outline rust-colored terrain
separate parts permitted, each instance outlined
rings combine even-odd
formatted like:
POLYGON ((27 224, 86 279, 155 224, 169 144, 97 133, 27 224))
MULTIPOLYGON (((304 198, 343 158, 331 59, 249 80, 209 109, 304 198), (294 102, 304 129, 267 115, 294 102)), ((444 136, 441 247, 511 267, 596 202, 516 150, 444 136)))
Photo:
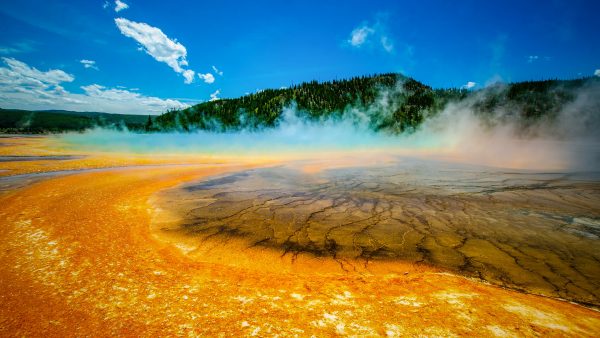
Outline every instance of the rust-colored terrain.
MULTIPOLYGON (((163 190, 187 183, 263 166, 267 163, 213 164, 201 159, 111 158, 107 155, 61 153, 60 149, 51 155, 77 155, 86 157, 2 162, 3 176, 47 171, 106 167, 95 171, 82 170, 33 179, 29 176, 9 179, 0 193, 0 335, 5 336, 276 336, 338 336, 597 336, 600 331, 600 314, 595 310, 561 300, 518 292, 456 275, 427 263, 414 263, 402 260, 374 260, 364 269, 361 260, 345 259, 358 269, 342 270, 336 258, 303 252, 282 256, 280 251, 267 246, 249 246, 246 239, 233 236, 204 238, 202 246, 191 246, 195 241, 188 236, 161 231, 160 226, 178 221, 177 214, 155 208, 163 190), (21 179, 28 179, 27 184, 15 184, 21 179)), ((0 147, 3 155, 42 155, 39 149, 53 149, 48 140, 3 138, 0 142, 22 144, 0 147)))

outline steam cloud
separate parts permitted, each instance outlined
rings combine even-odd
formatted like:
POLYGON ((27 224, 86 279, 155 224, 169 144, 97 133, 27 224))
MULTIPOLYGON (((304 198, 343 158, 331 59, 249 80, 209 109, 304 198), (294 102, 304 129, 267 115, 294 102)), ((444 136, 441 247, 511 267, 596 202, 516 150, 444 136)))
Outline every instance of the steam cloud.
MULTIPOLYGON (((479 98, 477 95, 469 99, 447 104, 443 111, 428 118, 416 131, 397 135, 375 132, 371 127, 376 120, 384 118, 394 110, 394 103, 388 99, 392 91, 382 91, 375 103, 365 109, 349 108, 334 117, 317 121, 305 119, 305 115, 293 106, 284 109, 277 128, 268 129, 217 132, 197 131, 190 133, 175 133, 141 134, 105 129, 95 129, 82 134, 65 134, 61 136, 62 140, 73 146, 103 151, 119 150, 137 153, 190 154, 205 154, 221 156, 276 156, 298 159, 307 159, 338 154, 374 154, 417 157, 505 168, 559 171, 596 171, 600 162, 600 86, 596 82, 578 89, 574 100, 565 106, 556 116, 544 118, 525 128, 512 111, 506 108, 499 108, 492 114, 483 115, 476 112, 475 105, 479 98)), ((392 90, 402 90, 400 85, 392 90)))

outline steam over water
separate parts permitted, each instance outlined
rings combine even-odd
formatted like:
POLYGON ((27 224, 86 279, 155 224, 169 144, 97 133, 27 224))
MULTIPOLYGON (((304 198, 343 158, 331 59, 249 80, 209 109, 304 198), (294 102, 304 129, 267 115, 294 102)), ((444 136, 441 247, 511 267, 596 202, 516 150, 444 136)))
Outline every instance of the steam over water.
POLYGON ((373 124, 391 114, 395 107, 388 102, 389 93, 383 90, 374 104, 362 109, 348 107, 343 111, 320 120, 308 119, 305 113, 297 110, 294 106, 284 109, 276 127, 256 130, 241 130, 221 132, 195 131, 188 133, 165 133, 139 134, 112 130, 98 129, 81 134, 65 134, 60 138, 70 147, 91 149, 101 151, 176 154, 209 154, 228 157, 274 157, 286 159, 300 159, 337 156, 341 153, 365 152, 441 159, 447 161, 510 168, 568 171, 596 171, 600 164, 600 85, 594 82, 573 92, 574 100, 564 105, 559 111, 535 120, 524 120, 516 108, 497 107, 492 113, 477 113, 476 106, 487 91, 457 102, 450 102, 441 112, 425 117, 425 121, 415 130, 410 130, 398 135, 373 131, 373 124))

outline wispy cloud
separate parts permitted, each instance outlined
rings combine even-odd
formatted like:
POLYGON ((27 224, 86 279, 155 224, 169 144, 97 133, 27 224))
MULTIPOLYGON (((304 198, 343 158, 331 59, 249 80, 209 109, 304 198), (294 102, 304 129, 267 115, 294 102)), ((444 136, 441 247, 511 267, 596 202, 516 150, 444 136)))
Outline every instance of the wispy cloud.
POLYGON ((214 72, 220 76, 224 75, 223 74, 223 71, 221 71, 218 69, 213 65, 212 68, 214 72))
POLYGON ((18 50, 12 47, 4 47, 0 46, 0 54, 10 54, 17 53, 18 51, 18 50))
POLYGON ((382 36, 380 40, 382 46, 385 51, 389 53, 393 51, 394 47, 393 42, 386 36, 382 36))
POLYGON ((215 93, 210 94, 210 101, 214 101, 219 100, 221 99, 217 96, 220 95, 220 89, 219 89, 214 92, 215 93))
POLYGON ((114 7, 115 12, 119 12, 128 8, 129 8, 129 5, 123 1, 117 0, 115 2, 115 9, 114 7))
POLYGON ((123 18, 116 18, 115 22, 122 34, 133 39, 139 43, 141 49, 158 61, 165 63, 171 67, 174 71, 183 75, 185 79, 186 84, 193 82, 194 75, 194 71, 184 69, 188 64, 186 59, 187 55, 187 49, 180 43, 167 37, 159 28, 151 26, 145 23, 134 22, 123 18))
POLYGON ((5 46, 0 46, 0 54, 8 55, 9 54, 27 53, 35 50, 33 41, 26 40, 24 41, 18 42, 5 46))
POLYGON ((36 110, 47 109, 59 109, 81 111, 100 111, 112 113, 147 114, 154 114, 161 113, 172 107, 180 108, 188 105, 176 100, 145 96, 131 90, 116 88, 109 88, 96 84, 81 87, 84 93, 73 93, 66 90, 61 84, 74 81, 74 76, 58 69, 53 69, 46 71, 41 71, 25 63, 15 59, 3 57, 2 60, 5 66, 0 68, 0 106, 4 108, 15 108, 36 110))
POLYGON ((486 69, 489 73, 485 76, 492 78, 486 82, 486 86, 490 85, 499 80, 502 81, 503 78, 510 77, 510 72, 506 70, 504 64, 506 51, 506 47, 509 40, 509 35, 502 33, 500 33, 493 39, 488 43, 489 50, 490 54, 489 65, 486 69))
POLYGON ((386 26, 380 17, 372 26, 367 22, 366 22, 353 29, 347 41, 349 45, 355 48, 360 48, 364 46, 368 46, 380 48, 387 53, 392 53, 394 50, 394 42, 387 32, 386 26))
POLYGON ((532 63, 540 61, 548 62, 552 60, 552 57, 548 56, 530 55, 526 57, 527 63, 532 63))
POLYGON ((366 25, 362 26, 354 29, 351 33, 350 39, 348 41, 351 45, 355 47, 359 47, 363 45, 367 40, 369 36, 373 34, 375 32, 374 29, 366 25))
POLYGON ((468 81, 466 84, 461 87, 461 88, 466 89, 470 89, 476 86, 477 84, 476 82, 468 81))
POLYGON ((80 60, 80 62, 84 67, 84 68, 88 69, 92 69, 99 70, 97 66, 96 65, 96 61, 84 59, 80 60))

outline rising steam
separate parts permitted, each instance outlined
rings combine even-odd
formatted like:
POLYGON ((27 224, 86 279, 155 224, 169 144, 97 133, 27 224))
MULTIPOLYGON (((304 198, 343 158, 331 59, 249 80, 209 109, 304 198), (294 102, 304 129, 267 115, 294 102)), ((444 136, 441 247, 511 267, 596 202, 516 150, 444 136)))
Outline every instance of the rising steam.
MULTIPOLYGON (((71 133, 62 135, 61 140, 71 147, 88 149, 96 151, 115 151, 152 154, 201 154, 244 157, 269 156, 296 159, 308 159, 316 157, 367 153, 383 155, 421 157, 497 167, 542 170, 581 171, 596 171, 600 161, 600 86, 596 81, 574 92, 575 98, 556 114, 538 120, 525 126, 511 106, 498 108, 491 114, 478 113, 476 107, 485 91, 460 101, 448 103, 441 112, 428 117, 418 128, 398 135, 373 131, 372 125, 395 109, 394 102, 389 100, 390 90, 382 90, 374 104, 365 108, 349 108, 331 118, 318 120, 310 120, 293 106, 284 109, 277 127, 270 129, 217 132, 197 131, 190 133, 164 133, 144 134, 104 129, 95 129, 82 134, 71 133)), ((402 90, 400 85, 392 90, 402 90)))

